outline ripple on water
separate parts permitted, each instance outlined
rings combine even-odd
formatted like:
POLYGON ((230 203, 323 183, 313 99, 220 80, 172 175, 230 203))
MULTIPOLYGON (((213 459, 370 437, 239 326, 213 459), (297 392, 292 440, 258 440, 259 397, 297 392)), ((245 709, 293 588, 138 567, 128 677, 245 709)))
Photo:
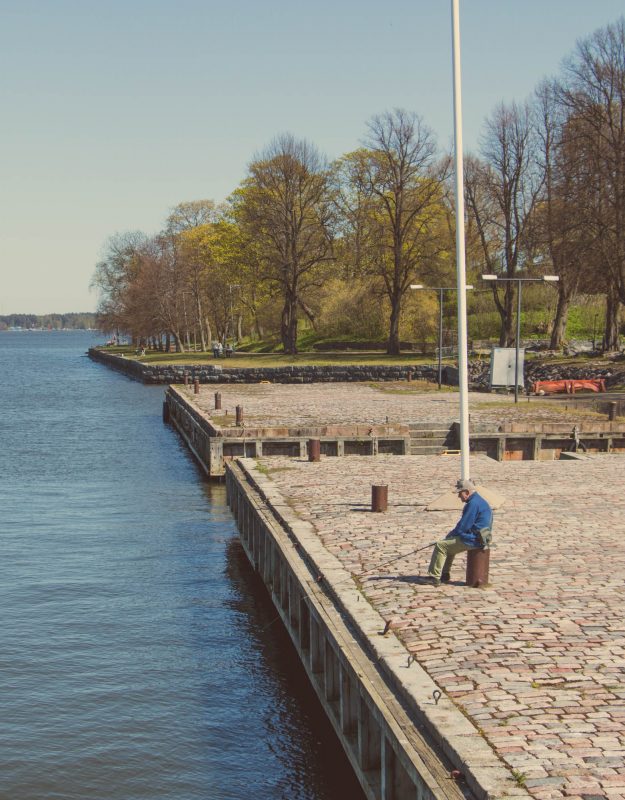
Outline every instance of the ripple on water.
POLYGON ((277 624, 266 628, 276 615, 241 552, 222 486, 206 486, 174 433, 161 423, 162 388, 141 386, 83 358, 91 336, 79 333, 0 334, 0 369, 14 378, 0 386, 2 549, 0 659, 3 688, 0 698, 0 799, 5 800, 252 800, 324 800, 363 797, 310 691, 285 633, 277 624))

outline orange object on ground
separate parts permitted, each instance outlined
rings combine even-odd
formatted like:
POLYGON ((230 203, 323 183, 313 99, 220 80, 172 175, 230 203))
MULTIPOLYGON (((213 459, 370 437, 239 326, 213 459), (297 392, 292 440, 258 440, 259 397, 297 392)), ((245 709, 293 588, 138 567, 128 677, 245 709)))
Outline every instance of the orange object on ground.
POLYGON ((534 394, 543 394, 562 393, 573 394, 577 391, 587 390, 597 393, 606 391, 605 383, 605 379, 602 378, 598 379, 580 379, 562 380, 536 381, 533 385, 532 390, 534 394))

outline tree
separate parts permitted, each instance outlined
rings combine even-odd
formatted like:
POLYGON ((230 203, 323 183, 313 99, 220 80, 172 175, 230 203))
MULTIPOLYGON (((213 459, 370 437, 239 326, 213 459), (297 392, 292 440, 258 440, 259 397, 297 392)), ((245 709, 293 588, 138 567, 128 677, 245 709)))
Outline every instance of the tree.
POLYGON ((595 229, 607 280, 607 307, 604 343, 608 349, 618 349, 618 325, 619 305, 625 303, 625 19, 621 17, 617 22, 597 31, 593 35, 578 43, 576 50, 565 64, 564 76, 559 86, 559 99, 576 121, 576 142, 583 150, 595 199, 588 207, 589 222, 595 229))
MULTIPOLYGON (((530 222, 542 188, 544 176, 537 160, 536 143, 529 107, 513 104, 509 106, 500 104, 487 121, 481 147, 482 160, 469 156, 465 162, 465 187, 467 210, 472 216, 481 245, 484 262, 488 273, 502 273, 507 278, 516 278, 518 271, 531 263, 528 235, 530 222)), ((513 341, 513 313, 515 290, 515 282, 505 282, 502 297, 497 282, 493 282, 493 298, 501 320, 500 346, 509 346, 513 341)))
POLYGON ((248 176, 237 197, 237 217, 245 227, 247 236, 256 238, 264 278, 280 293, 282 303, 281 326, 281 339, 286 353, 297 353, 298 314, 300 310, 312 317, 305 301, 305 290, 322 282, 324 267, 332 258, 332 240, 333 210, 330 200, 327 163, 312 145, 285 133, 274 140, 262 154, 250 164, 248 176))
POLYGON ((566 109, 559 103, 557 84, 545 81, 537 90, 535 100, 535 113, 539 147, 539 155, 544 175, 543 188, 531 228, 534 245, 550 264, 549 271, 559 275, 557 305, 551 329, 550 349, 562 347, 570 305, 584 283, 591 289, 594 270, 588 268, 593 262, 595 247, 593 227, 589 225, 586 210, 593 200, 588 179, 587 161, 577 136, 578 121, 567 115, 566 109))
POLYGON ((115 234, 110 237, 105 246, 104 257, 97 263, 91 285, 97 288, 100 294, 97 312, 99 326, 105 330, 123 330, 132 333, 132 317, 128 308, 128 290, 139 271, 140 256, 148 241, 146 235, 138 231, 115 234))
POLYGON ((400 354, 400 321, 403 299, 414 279, 438 259, 448 243, 440 238, 444 227, 443 182, 446 164, 436 160, 436 147, 433 135, 418 115, 397 109, 374 117, 368 123, 367 151, 359 153, 351 166, 351 179, 354 191, 359 197, 359 224, 366 225, 367 235, 360 234, 360 242, 368 247, 367 261, 370 271, 380 279, 390 305, 389 334, 387 348, 388 354, 400 354))

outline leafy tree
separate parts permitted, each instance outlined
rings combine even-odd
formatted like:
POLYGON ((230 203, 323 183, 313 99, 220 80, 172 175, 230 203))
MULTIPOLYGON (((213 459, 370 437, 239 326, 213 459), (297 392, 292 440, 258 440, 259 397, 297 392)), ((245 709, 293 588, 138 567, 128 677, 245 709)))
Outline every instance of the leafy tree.
POLYGON ((388 301, 390 310, 387 352, 394 355, 400 353, 400 323, 403 301, 411 283, 439 260, 446 247, 442 235, 444 228, 443 184, 445 164, 437 160, 433 135, 418 115, 399 109, 373 117, 369 122, 365 150, 360 150, 337 163, 337 173, 343 176, 343 189, 334 193, 347 225, 347 233, 343 237, 343 242, 352 242, 354 268, 375 277, 388 301))
POLYGON ((250 164, 248 176, 235 200, 237 218, 243 226, 247 239, 256 239, 263 277, 281 298, 282 306, 280 333, 285 353, 297 353, 298 313, 302 311, 313 318, 305 300, 306 290, 321 283, 327 263, 333 258, 331 249, 334 212, 330 200, 327 163, 310 143, 285 134, 273 141, 263 153, 250 164))

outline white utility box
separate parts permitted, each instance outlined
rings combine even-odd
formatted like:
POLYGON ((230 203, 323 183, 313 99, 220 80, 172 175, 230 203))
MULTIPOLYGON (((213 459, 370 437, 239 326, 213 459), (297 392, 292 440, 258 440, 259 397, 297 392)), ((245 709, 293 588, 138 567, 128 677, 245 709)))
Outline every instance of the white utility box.
MULTIPOLYGON (((494 347, 491 352, 490 375, 490 388, 510 387, 514 387, 515 383, 515 364, 516 352, 515 348, 510 348, 494 347)), ((518 360, 518 386, 522 388, 524 385, 524 348, 520 348, 518 360)))

